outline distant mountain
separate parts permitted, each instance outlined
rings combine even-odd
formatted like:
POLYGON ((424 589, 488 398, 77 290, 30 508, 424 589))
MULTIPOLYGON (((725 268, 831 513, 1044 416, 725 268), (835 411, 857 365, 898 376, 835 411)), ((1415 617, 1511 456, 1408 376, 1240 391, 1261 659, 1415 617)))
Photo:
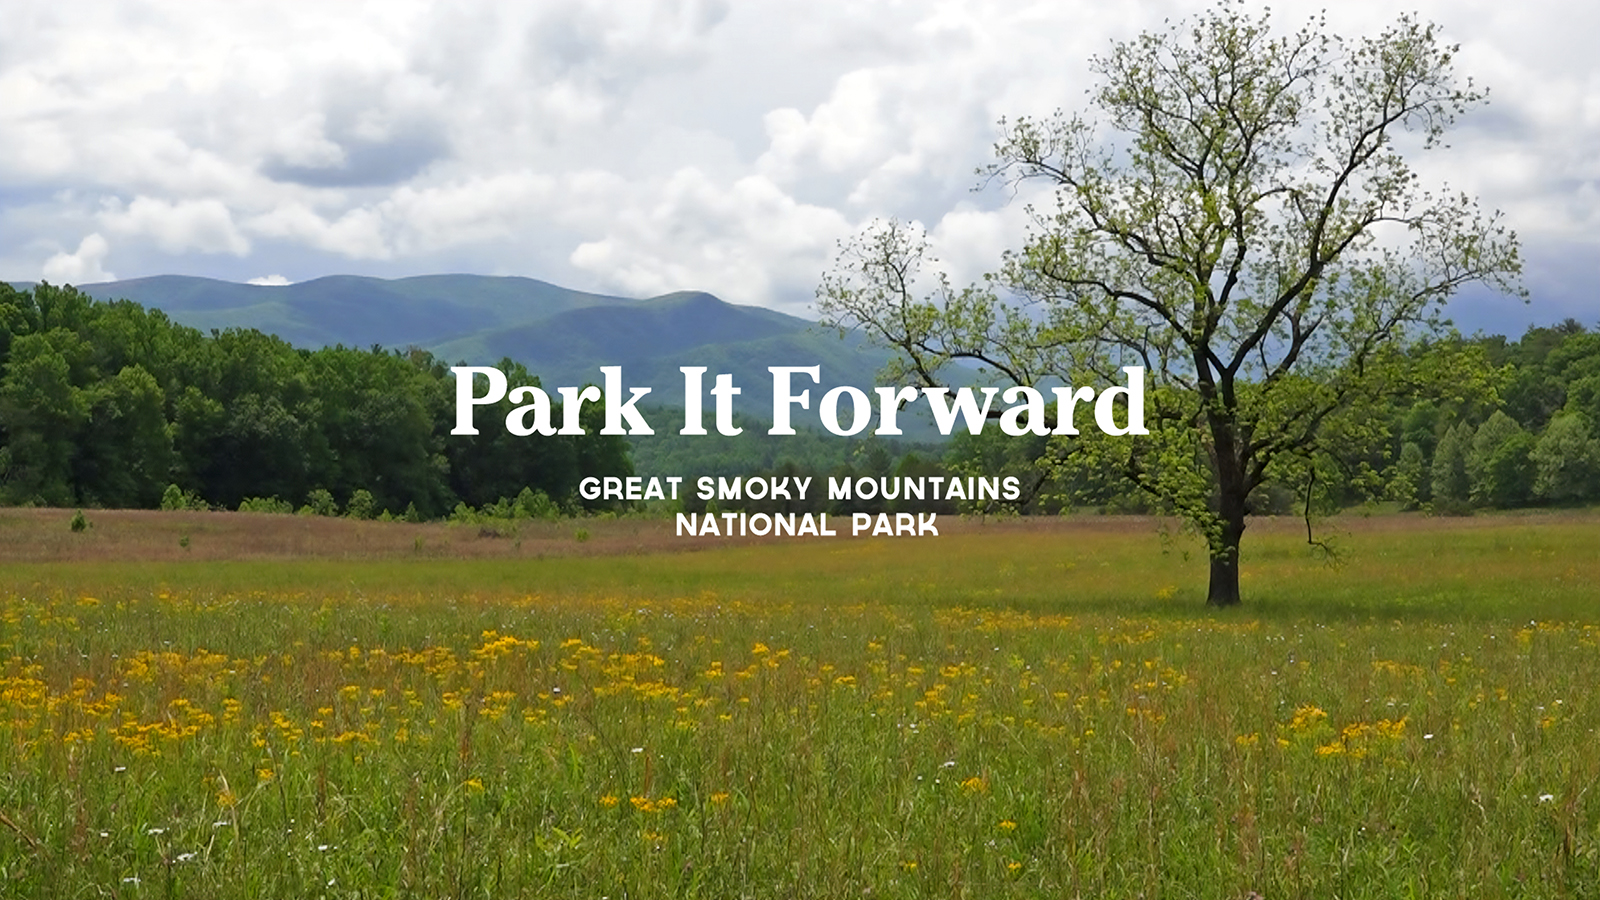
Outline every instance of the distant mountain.
POLYGON ((299 346, 419 346, 430 348, 483 331, 535 322, 548 316, 583 306, 633 302, 606 296, 573 291, 531 279, 457 275, 435 275, 392 280, 355 276, 331 276, 283 286, 240 284, 198 277, 168 275, 80 286, 86 292, 102 300, 124 298, 162 310, 177 322, 204 330, 244 327, 275 334, 299 346))
MULTIPOLYGON (((797 412, 796 424, 813 423, 822 392, 839 385, 853 385, 870 392, 888 355, 854 337, 845 340, 809 321, 764 308, 733 305, 704 292, 681 292, 640 300, 573 291, 533 279, 466 275, 433 275, 391 280, 354 276, 332 276, 284 286, 249 285, 185 276, 161 276, 80 286, 99 300, 125 298, 163 311, 176 322, 205 330, 244 327, 275 334, 298 346, 423 347, 447 362, 489 366, 505 356, 524 364, 549 388, 601 381, 600 366, 621 365, 627 385, 653 388, 640 406, 681 407, 684 387, 680 366, 705 366, 704 390, 709 391, 716 373, 731 373, 742 391, 734 405, 740 413, 770 419, 772 381, 767 366, 821 366, 822 384, 797 379, 796 389, 812 389, 811 413, 797 412)), ((937 436, 929 424, 915 429, 910 418, 904 423, 917 439, 937 436)), ((706 427, 713 427, 711 396, 704 397, 706 427)), ((669 423, 652 420, 659 431, 669 423)))

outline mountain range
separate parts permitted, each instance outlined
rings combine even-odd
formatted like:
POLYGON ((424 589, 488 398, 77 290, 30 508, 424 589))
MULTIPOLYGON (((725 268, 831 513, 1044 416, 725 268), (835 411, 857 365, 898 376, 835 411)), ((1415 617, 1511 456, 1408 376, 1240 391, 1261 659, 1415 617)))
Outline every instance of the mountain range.
MULTIPOLYGON (((822 378, 818 388, 802 378, 795 387, 812 389, 811 419, 797 410, 796 425, 812 422, 822 392, 845 383, 870 391, 889 355, 852 334, 845 338, 810 321, 764 308, 731 304, 704 292, 679 292, 641 300, 575 291, 529 278, 468 275, 431 275, 390 280, 358 276, 331 276, 289 285, 252 285, 188 276, 166 275, 79 286, 98 300, 127 299, 164 312, 176 322, 201 329, 254 328, 283 338, 296 346, 421 347, 452 364, 492 365, 505 356, 522 363, 548 387, 601 382, 600 366, 621 365, 626 385, 653 389, 639 406, 682 407, 684 387, 680 366, 705 366, 704 387, 708 391, 718 373, 731 373, 741 390, 734 408, 758 419, 771 420, 772 382, 767 366, 820 366, 822 378)), ((711 397, 704 397, 707 428, 712 422, 711 397)))

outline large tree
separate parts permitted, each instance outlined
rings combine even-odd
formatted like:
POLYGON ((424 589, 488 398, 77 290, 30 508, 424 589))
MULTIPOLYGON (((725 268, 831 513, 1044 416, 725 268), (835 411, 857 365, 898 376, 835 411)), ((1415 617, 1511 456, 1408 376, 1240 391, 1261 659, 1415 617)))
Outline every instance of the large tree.
POLYGON ((1239 550, 1252 491, 1274 476, 1314 479, 1318 455, 1382 425, 1370 412, 1392 395, 1414 389, 1413 343, 1441 330, 1443 301, 1471 281, 1520 295, 1516 238, 1466 195, 1425 188, 1406 158, 1436 147, 1457 116, 1486 96, 1452 72, 1453 47, 1441 43, 1435 28, 1404 16, 1378 36, 1353 40, 1330 34, 1320 19, 1291 34, 1273 34, 1267 21, 1225 1, 1193 21, 1117 43, 1094 61, 1093 113, 1002 121, 995 162, 979 172, 1017 187, 1043 181, 1051 200, 1030 208, 1030 236, 984 283, 957 290, 935 275, 921 231, 905 222, 879 223, 846 244, 817 292, 825 322, 864 331, 898 351, 899 373, 934 386, 954 360, 976 361, 998 378, 1029 385, 1048 379, 1120 381, 1119 366, 1143 365, 1152 381, 1145 410, 1150 436, 1076 440, 1061 453, 1117 468, 1196 527, 1209 543, 1209 604, 1239 603, 1239 550))

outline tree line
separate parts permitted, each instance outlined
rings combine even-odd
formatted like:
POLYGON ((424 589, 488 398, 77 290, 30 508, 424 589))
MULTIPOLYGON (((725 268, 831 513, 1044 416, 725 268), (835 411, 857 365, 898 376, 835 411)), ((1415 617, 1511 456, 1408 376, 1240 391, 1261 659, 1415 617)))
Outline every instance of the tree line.
MULTIPOLYGON (((1476 510, 1600 504, 1600 334, 1571 319, 1556 326, 1534 326, 1515 342, 1503 336, 1453 337, 1408 348, 1403 369, 1419 374, 1412 386, 1354 416, 1328 421, 1328 436, 1304 465, 1284 469, 1254 489, 1248 498, 1251 515, 1323 514, 1378 500, 1403 508, 1456 516, 1476 510)), ((1033 509, 1044 511, 1074 506, 1117 512, 1173 512, 1099 463, 1106 454, 1082 451, 1097 438, 1090 435, 1069 441, 1002 444, 975 440, 962 459, 988 458, 987 468, 1034 472, 1033 509)))
MULTIPOLYGON (((836 438, 814 433, 770 439, 753 419, 739 438, 657 436, 632 447, 623 437, 599 435, 601 411, 585 409, 587 435, 517 437, 492 427, 473 437, 451 435, 454 381, 446 363, 421 350, 302 349, 249 328, 203 333, 129 301, 100 302, 70 287, 44 285, 22 292, 0 283, 0 503, 150 509, 161 505, 438 518, 463 505, 490 514, 533 515, 583 509, 575 488, 583 477, 644 472, 687 475, 783 475, 801 477, 1019 475, 1026 487, 1018 502, 942 502, 936 511, 1048 514, 1074 508, 1121 512, 1172 512, 1077 448, 1094 435, 1068 441, 1004 436, 990 429, 937 446, 836 438)), ((1452 340, 1413 351, 1420 357, 1451 356, 1450 389, 1401 394, 1341 432, 1315 466, 1261 485, 1250 497, 1254 514, 1324 512, 1375 499, 1440 512, 1600 502, 1600 334, 1571 321, 1530 329, 1519 341, 1497 336, 1452 340)), ((791 510, 849 512, 911 508, 903 501, 830 502, 816 495, 791 510)), ((536 381, 522 364, 502 359, 500 366, 516 384, 536 381)), ((485 422, 505 417, 511 403, 482 412, 485 422)), ((765 509, 748 501, 729 508, 765 509)))
MULTIPOLYGON (((1555 326, 1530 328, 1519 341, 1500 336, 1452 337, 1407 348, 1402 368, 1418 374, 1411 388, 1344 418, 1330 421, 1328 438, 1305 465, 1285 469, 1253 490, 1247 506, 1251 515, 1319 515, 1378 501, 1403 509, 1457 516, 1479 510, 1600 504, 1600 334, 1571 319, 1555 326)), ((855 442, 843 458, 767 461, 744 468, 745 474, 818 478, 870 476, 1019 476, 1025 488, 1018 501, 943 502, 938 512, 1052 514, 1076 509, 1113 513, 1173 514, 1175 510, 1103 463, 1109 451, 1093 445, 1129 441, 1087 433, 1071 438, 1011 437, 987 428, 976 435, 958 434, 939 451, 922 445, 909 451, 881 441, 855 442)), ((927 503, 884 501, 833 502, 815 496, 781 511, 842 512, 935 508, 927 503)), ((774 512, 773 501, 744 501, 728 508, 774 512)))
MULTIPOLYGON (((322 510, 354 500, 364 513, 436 518, 463 503, 477 508, 529 492, 576 506, 576 486, 584 476, 632 474, 628 445, 622 437, 599 435, 601 410, 584 409, 586 435, 517 437, 495 428, 473 437, 452 436, 454 379, 445 363, 420 350, 299 349, 274 336, 246 328, 203 333, 130 301, 99 302, 70 286, 39 285, 23 292, 0 282, 0 502, 8 504, 153 508, 174 497, 227 509, 311 506, 322 510)), ((537 383, 522 365, 506 359, 499 364, 516 383, 537 383)), ((484 415, 509 413, 509 402, 484 415)))
POLYGON ((1499 336, 1476 340, 1496 372, 1496 390, 1492 397, 1459 410, 1425 399, 1395 411, 1388 485, 1390 496, 1410 506, 1428 505, 1440 512, 1457 512, 1476 507, 1511 508, 1536 505, 1600 503, 1600 340, 1599 334, 1570 319, 1554 327, 1533 327, 1516 343, 1499 336))

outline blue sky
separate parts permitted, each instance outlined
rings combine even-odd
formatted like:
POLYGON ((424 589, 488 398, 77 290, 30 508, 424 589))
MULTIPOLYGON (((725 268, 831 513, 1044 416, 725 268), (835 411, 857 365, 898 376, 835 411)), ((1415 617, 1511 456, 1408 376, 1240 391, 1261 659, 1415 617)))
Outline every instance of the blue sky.
MULTIPOLYGON (((975 192, 973 170, 988 160, 998 117, 1080 108, 1091 79, 1087 58, 1119 40, 1204 8, 1196 3, 847 2, 560 0, 530 3, 129 2, 10 0, 0 41, 0 278, 80 283, 170 273, 291 282, 342 272, 390 277, 439 272, 525 275, 576 288, 639 297, 688 288, 803 315, 837 242, 881 215, 920 220, 958 284, 983 274, 1025 233, 1023 207, 998 188, 975 192)), ((1491 88, 1491 103, 1462 120, 1447 149, 1416 160, 1424 178, 1476 195, 1520 233, 1533 304, 1472 295, 1454 310, 1461 325, 1504 331, 1571 316, 1600 323, 1600 69, 1588 44, 1600 28, 1600 9, 1569 3, 1429 2, 1415 8, 1460 47, 1458 70, 1491 88)), ((1331 28, 1346 35, 1373 34, 1395 15, 1390 3, 1352 3, 1327 12, 1331 28)), ((1272 3, 1277 25, 1300 26, 1317 4, 1272 3)))

